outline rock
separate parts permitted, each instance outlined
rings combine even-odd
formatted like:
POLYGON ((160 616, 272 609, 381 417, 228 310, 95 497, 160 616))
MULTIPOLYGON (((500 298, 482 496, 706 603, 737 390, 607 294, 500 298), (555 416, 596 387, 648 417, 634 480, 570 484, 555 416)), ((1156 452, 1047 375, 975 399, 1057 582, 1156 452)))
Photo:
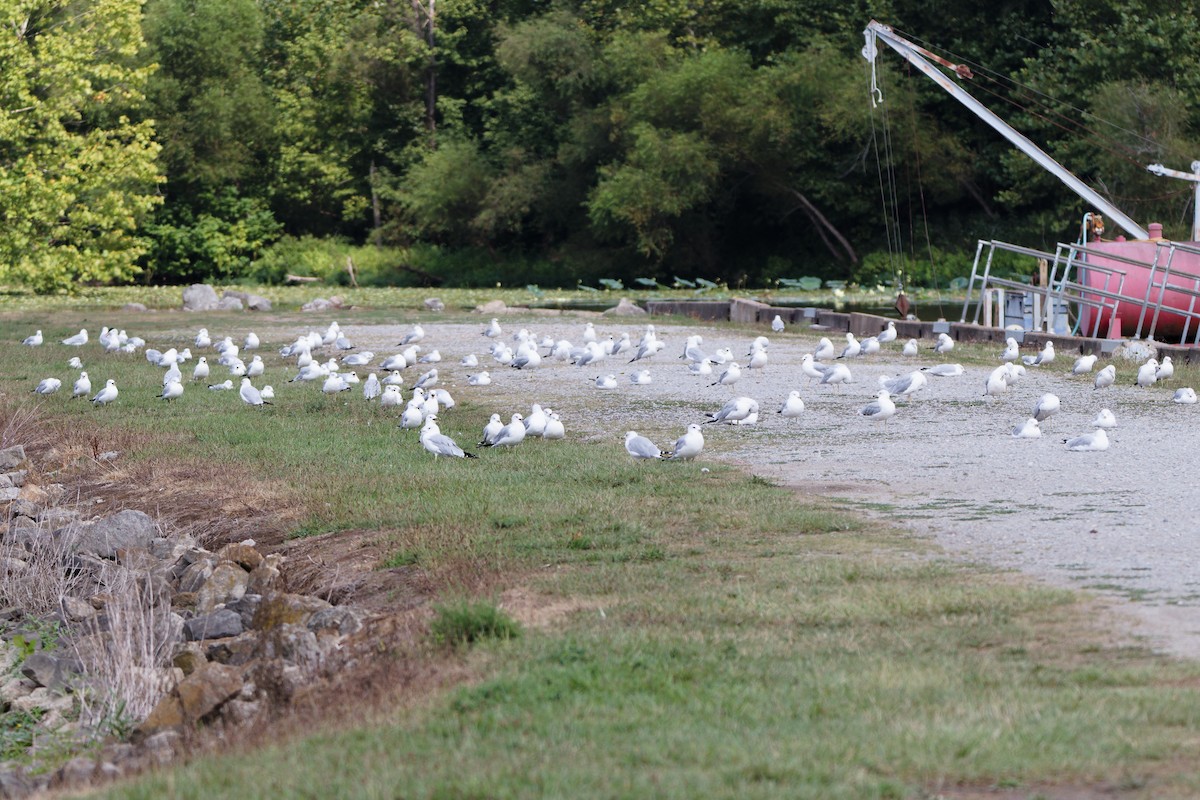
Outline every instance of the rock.
POLYGON ((29 570, 29 565, 27 561, 9 556, 0 556, 0 575, 11 576, 22 576, 27 574, 29 570))
POLYGON ((148 307, 140 302, 131 302, 125 304, 122 308, 123 311, 133 313, 144 313, 148 311, 148 307))
POLYGON ((259 640, 255 656, 265 660, 280 659, 289 664, 293 664, 301 668, 305 673, 312 674, 318 669, 323 658, 321 649, 315 633, 299 625, 283 624, 275 627, 263 634, 259 640))
POLYGON ((244 311, 244 306, 241 300, 235 297, 224 297, 218 302, 217 310, 224 311, 244 311))
POLYGON ((322 311, 341 308, 344 301, 340 296, 334 296, 331 298, 316 298, 300 307, 302 311, 322 311))
POLYGON ((108 462, 116 460, 120 455, 120 451, 113 451, 104 451, 97 456, 97 461, 102 462, 108 462))
POLYGON ((264 558, 262 554, 252 546, 245 543, 231 543, 221 548, 216 554, 219 559, 234 562, 248 572, 253 570, 263 562, 264 558))
POLYGON ((85 621, 96 617, 96 611, 88 601, 72 596, 65 596, 60 599, 60 604, 63 615, 68 622, 76 623, 85 621))
POLYGON ((134 741, 143 741, 147 747, 151 746, 150 739, 165 731, 179 731, 204 719, 240 693, 243 683, 240 669, 211 663, 187 676, 171 693, 161 699, 144 722, 134 732, 134 741))
POLYGON ((67 670, 62 660, 43 651, 31 653, 22 663, 20 669, 21 673, 40 687, 46 688, 61 694, 67 687, 67 670))
POLYGON ((363 626, 362 620, 358 613, 348 608, 339 606, 319 610, 309 618, 306 627, 317 634, 332 633, 342 637, 360 631, 363 626))
POLYGON ((41 724, 46 728, 57 727, 57 723, 62 722, 62 717, 74 708, 74 701, 72 695, 63 695, 45 687, 40 687, 23 696, 13 699, 11 705, 13 709, 28 713, 36 710, 43 711, 46 715, 41 719, 41 724))
POLYGON ((241 617, 244 628, 251 629, 253 624, 254 617, 262 601, 262 595, 247 593, 240 598, 226 605, 227 609, 237 612, 241 617))
POLYGON ((39 517, 42 509, 39 505, 29 500, 22 499, 14 502, 9 506, 9 513, 13 516, 21 516, 35 519, 39 517))
POLYGON ((15 770, 9 771, 0 771, 0 798, 22 798, 30 796, 38 790, 35 784, 25 773, 24 768, 19 767, 15 770))
POLYGON ((0 686, 0 702, 11 705, 21 698, 30 695, 38 686, 30 679, 23 677, 15 677, 0 686))
POLYGON ((182 294, 183 310, 188 311, 209 311, 217 309, 220 302, 214 287, 204 284, 194 284, 184 289, 182 294))
POLYGON ((203 647, 195 642, 188 642, 176 646, 176 651, 172 660, 173 666, 181 670, 186 677, 197 670, 202 668, 208 662, 203 647))
POLYGON ((646 310, 642 308, 626 298, 622 298, 617 306, 608 309, 601 313, 605 316, 643 316, 647 314, 646 310))
POLYGON ((263 562, 251 572, 247 586, 247 592, 260 595, 266 595, 274 591, 279 585, 281 578, 279 564, 283 561, 281 554, 271 554, 266 556, 263 562))
POLYGON ((244 305, 246 309, 253 311, 270 311, 272 306, 269 300, 261 296, 250 293, 237 290, 226 290, 223 294, 223 298, 237 298, 244 305))
POLYGON ((237 636, 243 632, 243 628, 240 615, 236 612, 226 609, 220 609, 210 614, 189 619, 184 622, 184 635, 187 640, 192 641, 223 638, 237 636))
POLYGON ((54 506, 43 509, 38 515, 37 519, 51 529, 63 527, 78 520, 80 516, 79 512, 75 509, 67 507, 54 506))
POLYGON ((174 565, 189 551, 195 549, 195 541, 190 535, 177 538, 160 538, 153 540, 149 548, 149 552, 152 557, 167 564, 174 565))
POLYGON ((54 773, 50 781, 50 788, 58 789, 73 788, 81 788, 87 785, 92 779, 96 772, 97 765, 92 759, 80 756, 69 760, 54 773))
POLYGON ((444 302, 439 298, 433 297, 435 298, 428 298, 424 300, 424 307, 428 310, 434 312, 442 312, 445 308, 444 302))
POLYGON ((0 502, 11 502, 19 499, 21 495, 21 489, 16 487, 10 487, 6 488, 0 488, 0 502))
POLYGON ((222 709, 222 717, 235 725, 244 725, 258 718, 262 710, 262 703, 258 701, 250 701, 235 699, 227 702, 222 709))
POLYGON ((214 567, 210 576, 197 591, 196 607, 199 612, 204 613, 211 611, 220 605, 239 599, 245 594, 249 576, 245 569, 231 561, 222 561, 214 567))
POLYGON ((478 306, 474 310, 475 313, 486 315, 499 315, 508 313, 508 308, 504 301, 498 300, 492 300, 478 306))
POLYGON ((111 516, 102 518, 91 525, 82 529, 74 547, 76 553, 94 555, 100 558, 112 559, 116 557, 118 550, 133 549, 147 549, 159 533, 152 519, 142 511, 127 509, 111 516))
POLYGON ((16 445, 4 449, 0 449, 0 470, 7 471, 17 468, 26 458, 26 454, 22 445, 16 445))
POLYGON ((67 494, 67 490, 65 486, 59 483, 52 483, 44 486, 42 488, 46 495, 46 502, 50 505, 56 505, 62 502, 67 494))
POLYGON ((146 754, 155 765, 165 766, 173 760, 176 749, 180 747, 182 735, 178 730, 164 730, 146 738, 142 744, 146 754))
POLYGON ((283 624, 305 625, 312 615, 319 611, 330 607, 330 604, 316 597, 279 592, 264 598, 255 613, 253 627, 257 630, 268 630, 283 624))
POLYGON ((232 666, 242 666, 250 663, 258 656, 259 642, 257 632, 246 632, 239 636, 217 640, 213 640, 207 645, 206 656, 209 661, 232 666))
POLYGON ((0 488, 14 488, 15 485, 12 479, 8 473, 0 473, 0 488))
POLYGON ((185 593, 196 593, 213 574, 214 566, 209 560, 198 560, 186 567, 179 579, 179 591, 185 593))

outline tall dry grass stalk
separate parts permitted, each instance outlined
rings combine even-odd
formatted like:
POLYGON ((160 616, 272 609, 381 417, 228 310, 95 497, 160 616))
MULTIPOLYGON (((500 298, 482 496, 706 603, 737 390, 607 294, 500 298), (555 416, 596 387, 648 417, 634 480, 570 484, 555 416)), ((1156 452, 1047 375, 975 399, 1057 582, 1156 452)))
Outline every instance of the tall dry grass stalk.
POLYGON ((148 573, 113 565, 105 567, 99 577, 108 600, 103 615, 85 623, 82 636, 77 638, 76 653, 81 665, 84 681, 79 694, 82 724, 101 735, 113 732, 121 734, 144 719, 174 684, 173 672, 169 667, 174 643, 177 639, 178 622, 171 614, 169 593, 156 586, 148 573))
POLYGON ((63 597, 78 594, 87 581, 87 575, 82 571, 68 568, 77 534, 74 526, 69 526, 56 534, 42 528, 17 529, 20 535, 11 532, 0 539, 0 603, 21 608, 27 615, 41 617, 60 613, 63 597))

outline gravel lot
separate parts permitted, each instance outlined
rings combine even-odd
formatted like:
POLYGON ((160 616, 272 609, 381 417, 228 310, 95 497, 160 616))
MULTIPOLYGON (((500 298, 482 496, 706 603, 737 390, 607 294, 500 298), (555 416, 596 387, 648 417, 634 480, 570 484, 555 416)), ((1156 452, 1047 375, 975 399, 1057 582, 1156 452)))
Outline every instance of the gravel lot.
MULTIPOLYGON (((1000 399, 982 397, 988 367, 968 367, 961 378, 929 378, 929 385, 882 425, 854 413, 877 393, 877 377, 956 360, 953 353, 940 357, 923 341, 920 356, 904 358, 896 342, 882 353, 850 362, 856 382, 841 388, 817 387, 800 370, 801 356, 815 347, 819 331, 770 333, 770 362, 762 372, 749 372, 731 389, 690 374, 679 357, 688 334, 701 333, 708 353, 726 345, 743 357, 753 336, 727 327, 699 328, 655 324, 666 349, 649 360, 629 365, 629 355, 582 368, 548 360, 538 371, 518 371, 495 364, 489 356, 482 318, 478 324, 426 323, 425 349, 440 348, 442 383, 458 397, 493 397, 498 414, 525 413, 534 401, 559 411, 570 435, 621 445, 626 430, 635 429, 667 447, 685 428, 736 395, 753 396, 762 406, 761 422, 753 426, 706 425, 706 458, 737 462, 762 475, 846 503, 928 535, 953 555, 1025 572, 1056 585, 1089 588, 1104 594, 1135 620, 1134 630, 1158 647, 1180 655, 1200 658, 1200 485, 1186 466, 1196 461, 1196 407, 1171 403, 1173 388, 1139 389, 1131 386, 1135 367, 1118 363, 1118 386, 1094 392, 1090 378, 1068 376, 1073 357, 1062 353, 1051 366, 1035 369, 1000 399), (1062 440, 1091 430, 1090 422, 1101 407, 1111 408, 1119 423, 1107 452, 1068 452, 1062 440), (1063 410, 1043 424, 1043 439, 1017 441, 1008 434, 1046 391, 1060 396, 1063 410), (801 417, 786 420, 775 413, 792 388, 800 391, 807 408, 801 417), (467 387, 465 375, 487 368, 495 381, 491 387, 467 387), (617 376, 618 389, 596 390, 591 379, 611 373, 617 376), (628 375, 648 367, 654 382, 645 386, 631 385, 628 375), (480 368, 468 370, 458 363, 468 351, 479 355, 480 368)), ((582 344, 583 315, 502 317, 506 337, 520 328, 582 344)), ((390 354, 406 326, 346 326, 362 348, 390 354)), ((636 343, 647 320, 591 316, 601 340, 628 330, 636 343)), ((406 370, 407 386, 420 373, 406 370)), ((840 352, 843 334, 831 335, 840 352)))

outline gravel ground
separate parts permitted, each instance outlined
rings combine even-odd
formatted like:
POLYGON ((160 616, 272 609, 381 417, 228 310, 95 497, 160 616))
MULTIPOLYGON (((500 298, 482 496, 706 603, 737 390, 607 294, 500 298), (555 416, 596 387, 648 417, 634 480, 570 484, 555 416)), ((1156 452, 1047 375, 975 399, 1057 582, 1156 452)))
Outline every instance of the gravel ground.
MULTIPOLYGON (((1068 376, 1073 356, 1062 355, 1049 367, 1036 368, 1001 398, 983 398, 983 385, 991 367, 968 367, 960 378, 929 378, 929 385, 885 423, 872 422, 854 413, 877 393, 877 378, 954 360, 954 353, 939 357, 923 341, 920 356, 904 358, 897 342, 882 353, 850 362, 855 382, 840 389, 816 386, 800 372, 801 356, 815 347, 819 331, 770 333, 770 364, 728 388, 690 374, 679 357, 688 334, 701 333, 708 353, 727 344, 738 357, 748 352, 751 336, 728 327, 698 328, 655 324, 666 349, 650 359, 629 365, 630 354, 584 368, 548 361, 536 371, 517 371, 493 363, 480 319, 479 324, 429 323, 424 348, 440 348, 442 384, 458 397, 494 397, 494 411, 506 418, 538 401, 559 411, 570 435, 621 445, 626 430, 635 429, 666 448, 685 428, 736 395, 750 395, 762 405, 761 421, 755 426, 706 425, 706 458, 737 462, 762 475, 846 503, 931 536, 949 552, 964 559, 1020 570, 1056 585, 1089 588, 1106 596, 1136 620, 1135 631, 1161 650, 1200 658, 1200 494, 1195 477, 1182 466, 1195 461, 1195 420, 1200 408, 1171 403, 1172 389, 1132 388, 1133 367, 1119 364, 1121 385, 1095 392, 1090 378, 1068 376), (1119 423, 1107 452, 1068 452, 1062 440, 1091 430, 1090 422, 1101 407, 1111 408, 1119 423), (1060 396, 1063 410, 1043 424, 1043 439, 1017 441, 1008 434, 1046 391, 1060 396), (807 408, 799 418, 784 419, 775 412, 792 389, 799 389, 807 408), (487 368, 495 381, 491 387, 468 387, 465 375, 487 368), (592 378, 612 373, 619 380, 616 390, 594 389, 592 378), (632 385, 628 377, 640 368, 650 369, 652 384, 632 385), (480 368, 468 370, 458 363, 468 351, 479 355, 480 368)), ((583 315, 502 318, 506 336, 524 326, 538 334, 582 343, 583 315)), ((363 349, 390 354, 405 326, 346 326, 363 349)), ((636 343, 646 320, 591 317, 601 338, 627 331, 636 343)), ((420 373, 406 370, 407 386, 420 373)), ((831 334, 840 351, 843 334, 831 334)))

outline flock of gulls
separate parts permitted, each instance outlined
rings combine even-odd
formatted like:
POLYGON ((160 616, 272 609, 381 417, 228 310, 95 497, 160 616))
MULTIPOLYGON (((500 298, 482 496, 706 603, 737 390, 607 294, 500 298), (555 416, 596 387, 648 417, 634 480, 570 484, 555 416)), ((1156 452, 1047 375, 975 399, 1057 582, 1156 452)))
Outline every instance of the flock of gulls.
MULTIPOLYGON (((325 330, 302 333, 271 357, 273 375, 285 369, 289 385, 314 386, 327 396, 358 390, 365 401, 399 411, 399 428, 419 430, 420 445, 435 457, 476 458, 438 428, 439 414, 455 407, 455 399, 439 384, 442 355, 421 324, 414 324, 386 357, 358 348, 334 320, 325 330), (409 369, 413 375, 407 400, 403 389, 409 369), (360 380, 357 370, 369 373, 360 380)), ((708 350, 701 334, 688 335, 678 356, 660 355, 667 346, 649 323, 636 343, 629 333, 602 335, 591 321, 584 325, 576 344, 567 339, 536 335, 524 327, 509 336, 495 318, 481 331, 480 348, 488 354, 467 353, 458 362, 470 387, 491 386, 493 376, 479 365, 487 358, 498 368, 533 372, 553 366, 572 366, 602 372, 588 380, 597 390, 612 391, 621 385, 616 373, 600 369, 607 363, 621 363, 631 385, 644 387, 654 380, 645 363, 669 361, 665 369, 686 370, 711 390, 736 392, 740 380, 769 368, 770 339, 758 335, 740 357, 728 345, 708 350)), ((200 385, 216 393, 236 389, 242 402, 255 408, 272 405, 276 390, 264 381, 268 370, 257 334, 249 332, 237 342, 230 336, 214 338, 202 327, 188 348, 159 350, 147 346, 145 340, 105 327, 94 343, 106 353, 142 353, 149 363, 162 371, 160 399, 169 404, 182 399, 187 386, 200 385)), ((805 378, 819 390, 840 393, 843 385, 855 382, 850 367, 888 349, 913 358, 925 349, 945 358, 955 347, 954 339, 942 332, 932 347, 921 348, 914 338, 900 344, 895 326, 891 321, 879 334, 861 339, 848 332, 842 347, 823 337, 812 352, 803 354, 796 379, 805 378)), ((673 444, 664 449, 636 431, 627 431, 624 449, 634 461, 661 460, 691 461, 705 450, 704 424, 754 425, 762 406, 751 396, 735 394, 702 423, 690 423, 673 444)), ((900 412, 896 401, 907 404, 927 386, 930 378, 960 378, 967 372, 960 363, 941 363, 900 374, 879 376, 876 398, 857 409, 858 416, 884 425, 900 412)), ((561 440, 567 433, 558 412, 534 402, 528 415, 513 413, 505 424, 500 413, 492 414, 477 446, 511 449, 530 437, 561 440)), ((1032 369, 1047 370, 1057 359, 1052 341, 1039 352, 1022 356, 1017 341, 1010 337, 983 386, 982 398, 1002 396, 1032 369)), ((79 372, 71 389, 71 398, 86 398, 97 408, 117 402, 121 392, 112 378, 96 389, 80 357, 91 340, 86 329, 60 341, 62 346, 79 350, 66 364, 79 372)), ((1062 440, 1071 451, 1104 451, 1110 446, 1107 432, 1118 424, 1109 408, 1100 408, 1088 432, 1062 440)), ((1022 440, 1042 437, 1042 423, 1060 411, 1060 398, 1048 392, 1039 398, 1026 418, 1011 428, 1011 436, 1022 440)), ((1147 387, 1174 376, 1172 361, 1167 355, 1161 361, 1151 358, 1138 368, 1135 386, 1147 387)), ((776 410, 784 418, 802 417, 806 409, 800 390, 792 390, 776 410)), ((1108 365, 1093 374, 1095 392, 1116 384, 1116 366, 1108 365)), ((1096 354, 1075 358, 1069 376, 1091 375, 1097 362, 1096 354)), ((32 391, 48 396, 62 390, 63 379, 47 376, 32 391)), ((1180 388, 1173 397, 1175 403, 1196 404, 1198 395, 1190 388, 1180 388)), ((22 341, 28 347, 41 347, 46 343, 40 330, 22 341)), ((773 334, 782 334, 786 326, 777 315, 771 325, 773 334)))

